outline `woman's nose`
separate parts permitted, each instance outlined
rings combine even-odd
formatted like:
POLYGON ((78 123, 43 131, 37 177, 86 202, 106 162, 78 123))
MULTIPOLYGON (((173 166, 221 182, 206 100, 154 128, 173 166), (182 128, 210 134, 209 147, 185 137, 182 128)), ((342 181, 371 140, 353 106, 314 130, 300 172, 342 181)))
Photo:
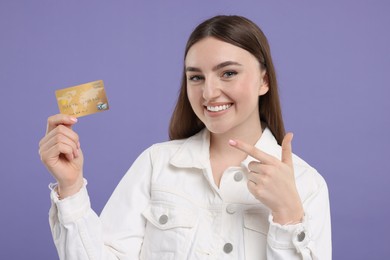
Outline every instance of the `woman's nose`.
POLYGON ((220 85, 219 84, 217 80, 210 79, 206 79, 204 84, 203 93, 203 98, 206 100, 212 100, 219 96, 221 93, 220 85))

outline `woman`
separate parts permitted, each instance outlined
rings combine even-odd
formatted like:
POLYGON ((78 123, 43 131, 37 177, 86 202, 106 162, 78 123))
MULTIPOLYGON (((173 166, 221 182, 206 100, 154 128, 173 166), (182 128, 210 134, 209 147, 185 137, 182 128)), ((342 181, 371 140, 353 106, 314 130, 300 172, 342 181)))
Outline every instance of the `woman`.
POLYGON ((51 187, 52 206, 50 212, 50 223, 55 243, 61 259, 331 259, 330 209, 326 183, 316 170, 292 153, 291 145, 292 133, 285 135, 278 95, 275 73, 266 37, 254 23, 243 17, 235 16, 216 16, 200 24, 191 35, 186 46, 181 91, 170 124, 171 141, 154 145, 142 153, 122 179, 99 217, 92 211, 82 171, 83 157, 77 134, 70 128, 78 120, 64 115, 56 115, 49 118, 46 136, 40 142, 41 159, 58 182, 51 187))

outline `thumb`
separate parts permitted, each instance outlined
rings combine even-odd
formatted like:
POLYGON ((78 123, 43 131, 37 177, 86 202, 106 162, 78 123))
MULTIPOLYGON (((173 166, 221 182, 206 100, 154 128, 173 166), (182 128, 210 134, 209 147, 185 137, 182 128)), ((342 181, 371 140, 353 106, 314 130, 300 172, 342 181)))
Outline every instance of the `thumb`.
POLYGON ((287 133, 283 139, 282 144, 282 152, 281 161, 285 163, 291 167, 293 167, 292 154, 292 144, 293 134, 291 133, 287 133))

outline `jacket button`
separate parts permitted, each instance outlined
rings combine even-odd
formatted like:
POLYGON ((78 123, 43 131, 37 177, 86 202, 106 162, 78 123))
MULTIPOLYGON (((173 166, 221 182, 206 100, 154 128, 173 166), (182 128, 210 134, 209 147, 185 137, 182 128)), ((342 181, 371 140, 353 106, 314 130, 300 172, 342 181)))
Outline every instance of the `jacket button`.
POLYGON ((163 225, 167 223, 168 221, 168 216, 164 214, 165 215, 161 215, 159 219, 159 223, 163 225))
POLYGON ((297 236, 297 240, 298 242, 302 242, 305 238, 305 236, 306 236, 304 231, 300 232, 297 236))
POLYGON ((233 247, 231 243, 226 243, 223 248, 223 251, 228 254, 228 253, 232 252, 233 248, 233 247))
POLYGON ((241 181, 243 178, 243 174, 240 172, 236 172, 234 176, 234 180, 237 182, 241 181))
POLYGON ((226 211, 226 212, 230 214, 234 214, 236 212, 236 208, 235 205, 231 204, 229 204, 228 206, 227 204, 226 211))

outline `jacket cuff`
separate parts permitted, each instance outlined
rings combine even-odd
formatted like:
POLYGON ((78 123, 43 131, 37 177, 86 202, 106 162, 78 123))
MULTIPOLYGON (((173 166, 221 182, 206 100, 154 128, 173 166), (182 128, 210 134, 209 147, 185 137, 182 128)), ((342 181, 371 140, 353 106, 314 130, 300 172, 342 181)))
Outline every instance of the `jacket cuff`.
POLYGON ((309 230, 308 223, 309 216, 305 215, 301 223, 290 225, 281 225, 277 223, 273 222, 273 217, 270 213, 269 219, 269 223, 270 223, 267 241, 270 246, 274 248, 283 249, 295 249, 299 253, 309 246, 310 241, 310 234, 309 230))
POLYGON ((58 218, 60 223, 64 225, 68 223, 73 222, 87 214, 91 207, 90 200, 86 187, 87 183, 87 179, 84 179, 84 183, 80 191, 73 195, 60 200, 59 199, 57 191, 57 183, 52 183, 48 186, 51 191, 50 195, 53 206, 57 207, 57 212, 58 218))

